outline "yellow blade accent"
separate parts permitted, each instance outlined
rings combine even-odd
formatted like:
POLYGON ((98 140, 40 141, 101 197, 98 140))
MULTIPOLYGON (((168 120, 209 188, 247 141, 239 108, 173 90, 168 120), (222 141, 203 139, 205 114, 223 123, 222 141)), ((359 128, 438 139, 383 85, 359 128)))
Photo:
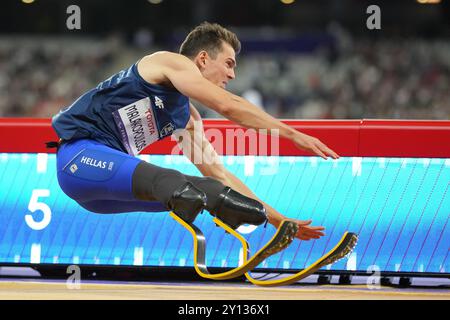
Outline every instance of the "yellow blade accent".
POLYGON ((251 277, 250 273, 245 274, 246 278, 252 283, 259 286, 273 287, 274 286, 288 285, 296 282, 312 274, 319 269, 326 265, 331 264, 342 258, 352 251, 356 244, 357 239, 358 239, 357 235, 353 233, 345 232, 341 239, 335 247, 308 267, 305 269, 293 275, 286 277, 282 279, 272 280, 258 280, 251 277), (339 248, 344 242, 349 243, 343 248, 339 248))
POLYGON ((278 252, 287 247, 292 241, 299 227, 294 222, 287 220, 282 221, 275 234, 267 244, 248 260, 249 246, 246 240, 238 233, 223 222, 215 217, 213 220, 216 224, 235 237, 241 242, 243 250, 243 259, 244 263, 240 266, 226 272, 214 274, 211 274, 206 267, 204 259, 205 255, 205 240, 203 235, 199 229, 194 225, 186 222, 171 211, 170 214, 173 218, 190 232, 194 241, 194 268, 199 275, 205 278, 217 280, 223 280, 230 279, 241 276, 258 265, 269 256, 278 252), (273 242, 281 237, 281 241, 275 242, 275 249, 273 242), (280 232, 284 232, 286 234, 279 236, 280 232))

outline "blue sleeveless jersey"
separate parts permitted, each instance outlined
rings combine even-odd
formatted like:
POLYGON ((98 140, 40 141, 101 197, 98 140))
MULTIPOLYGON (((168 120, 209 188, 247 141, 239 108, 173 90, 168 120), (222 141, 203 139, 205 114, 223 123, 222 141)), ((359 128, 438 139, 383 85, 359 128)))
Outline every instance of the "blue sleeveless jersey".
POLYGON ((173 130, 185 128, 188 122, 190 114, 189 109, 189 99, 177 90, 158 85, 148 83, 140 76, 137 70, 137 64, 133 64, 130 68, 123 70, 102 82, 95 88, 87 92, 76 100, 73 104, 59 112, 52 120, 52 125, 59 137, 64 140, 81 139, 85 138, 95 140, 106 145, 133 155, 137 154, 150 144, 172 134, 173 130))

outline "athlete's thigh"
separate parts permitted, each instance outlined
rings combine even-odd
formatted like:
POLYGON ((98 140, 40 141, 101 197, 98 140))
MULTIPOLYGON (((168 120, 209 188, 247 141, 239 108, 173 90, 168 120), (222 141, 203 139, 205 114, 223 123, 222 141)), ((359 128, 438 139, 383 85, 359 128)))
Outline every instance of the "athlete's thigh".
POLYGON ((136 167, 142 160, 104 145, 88 139, 85 139, 67 143, 63 145, 58 152, 57 159, 57 169, 58 181, 63 191, 70 197, 78 202, 85 202, 97 200, 108 200, 130 201, 135 200, 132 191, 132 177, 136 167))
POLYGON ((106 214, 134 212, 164 212, 169 210, 161 203, 156 201, 142 201, 138 200, 132 201, 102 200, 93 200, 95 201, 81 202, 80 201, 80 205, 87 210, 97 213, 104 213, 106 214))

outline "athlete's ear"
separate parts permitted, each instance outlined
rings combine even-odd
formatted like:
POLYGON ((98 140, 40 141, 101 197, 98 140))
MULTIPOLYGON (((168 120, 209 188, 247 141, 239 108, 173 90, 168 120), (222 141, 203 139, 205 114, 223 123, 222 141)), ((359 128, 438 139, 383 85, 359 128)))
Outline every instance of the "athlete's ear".
POLYGON ((196 64, 201 70, 206 67, 206 62, 208 58, 209 57, 207 52, 205 50, 201 50, 196 56, 194 60, 194 61, 196 64))

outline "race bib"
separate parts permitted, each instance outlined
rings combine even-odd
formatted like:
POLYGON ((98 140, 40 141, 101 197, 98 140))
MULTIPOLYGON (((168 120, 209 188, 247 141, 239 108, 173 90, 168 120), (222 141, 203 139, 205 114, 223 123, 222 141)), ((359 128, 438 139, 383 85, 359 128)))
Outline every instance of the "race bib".
POLYGON ((137 155, 147 146, 160 139, 159 138, 158 128, 153 110, 151 106, 150 98, 146 97, 127 106, 121 108, 113 112, 113 116, 120 133, 120 137, 127 151, 131 155, 137 155))

